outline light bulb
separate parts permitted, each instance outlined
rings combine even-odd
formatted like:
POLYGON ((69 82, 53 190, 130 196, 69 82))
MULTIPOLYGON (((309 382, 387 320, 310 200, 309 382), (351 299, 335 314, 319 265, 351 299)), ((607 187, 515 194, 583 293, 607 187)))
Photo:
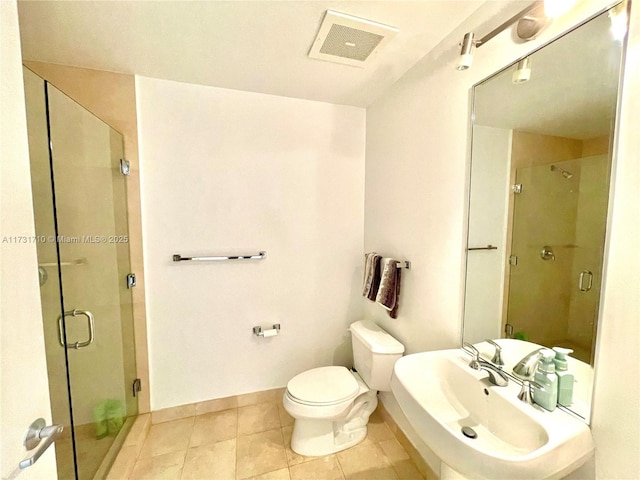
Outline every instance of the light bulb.
POLYGON ((457 70, 465 70, 471 67, 471 66, 473 62, 473 53, 468 53, 470 54, 466 54, 460 55, 457 66, 457 70))

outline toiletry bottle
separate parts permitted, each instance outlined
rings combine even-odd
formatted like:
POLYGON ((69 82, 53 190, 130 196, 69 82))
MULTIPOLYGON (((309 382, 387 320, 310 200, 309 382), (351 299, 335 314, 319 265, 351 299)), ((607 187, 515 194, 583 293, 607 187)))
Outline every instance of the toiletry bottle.
POLYGON ((559 347, 554 347, 555 355, 554 361, 556 372, 558 379, 558 404, 564 406, 568 406, 572 404, 574 381, 574 375, 568 371, 568 362, 566 356, 574 351, 571 349, 559 347))
POLYGON ((555 363, 554 365, 555 352, 550 349, 545 349, 540 352, 541 356, 534 378, 537 383, 543 388, 533 388, 533 401, 548 411, 552 411, 556 408, 558 395, 558 378, 555 373, 555 363))

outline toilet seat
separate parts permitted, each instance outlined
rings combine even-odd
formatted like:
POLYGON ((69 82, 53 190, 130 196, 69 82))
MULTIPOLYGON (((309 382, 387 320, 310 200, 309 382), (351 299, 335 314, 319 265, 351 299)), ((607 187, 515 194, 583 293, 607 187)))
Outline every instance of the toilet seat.
POLYGON ((315 406, 330 406, 352 401, 359 393, 360 387, 357 381, 351 372, 346 368, 342 366, 327 366, 313 369, 300 373, 289 381, 287 385, 287 394, 291 400, 304 405, 315 406))

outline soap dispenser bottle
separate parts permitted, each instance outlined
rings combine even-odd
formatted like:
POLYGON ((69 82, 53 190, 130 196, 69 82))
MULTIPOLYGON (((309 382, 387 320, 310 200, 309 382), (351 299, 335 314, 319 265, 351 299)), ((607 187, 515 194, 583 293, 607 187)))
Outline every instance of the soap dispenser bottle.
POLYGON ((554 361, 556 372, 558 379, 558 404, 564 406, 570 406, 572 402, 574 382, 574 375, 570 372, 568 372, 568 366, 567 355, 574 351, 571 349, 560 347, 554 347, 555 355, 554 361))
POLYGON ((552 411, 556 408, 558 396, 558 378, 555 372, 555 367, 554 360, 556 353, 550 349, 545 349, 540 352, 541 356, 534 378, 541 387, 534 387, 533 392, 533 401, 548 411, 552 411))

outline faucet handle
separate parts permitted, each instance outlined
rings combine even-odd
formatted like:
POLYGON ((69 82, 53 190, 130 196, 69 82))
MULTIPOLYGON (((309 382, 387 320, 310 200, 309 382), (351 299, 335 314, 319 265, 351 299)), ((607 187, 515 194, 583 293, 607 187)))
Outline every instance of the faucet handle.
POLYGON ((523 380, 522 387, 520 391, 517 396, 518 399, 526 403, 526 404, 533 405, 532 389, 535 388, 543 390, 545 388, 537 382, 530 380, 523 380))
POLYGON ((471 344, 467 342, 463 342, 463 349, 465 347, 471 351, 467 353, 470 353, 475 360, 478 360, 480 354, 476 347, 471 344))
POLYGON ((502 358, 501 357, 501 351, 502 349, 500 345, 494 341, 490 339, 488 339, 484 340, 495 348, 495 352, 494 355, 490 361, 496 365, 499 366, 504 366, 504 362, 502 358))
POLYGON ((480 357, 480 354, 476 347, 475 347, 469 343, 465 342, 463 344, 463 351, 465 347, 471 351, 465 350, 466 352, 471 354, 472 358, 469 364, 469 367, 474 368, 472 369, 479 370, 480 369, 480 365, 479 361, 480 357))

